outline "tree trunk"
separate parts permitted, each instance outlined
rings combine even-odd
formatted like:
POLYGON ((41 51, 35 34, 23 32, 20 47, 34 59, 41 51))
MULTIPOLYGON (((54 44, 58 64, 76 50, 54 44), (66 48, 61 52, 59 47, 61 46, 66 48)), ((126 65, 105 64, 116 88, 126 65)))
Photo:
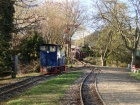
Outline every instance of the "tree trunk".
POLYGON ((136 52, 135 48, 132 52, 132 65, 135 65, 136 63, 136 52))
POLYGON ((69 42, 68 44, 68 64, 70 64, 71 54, 71 46, 69 42))
POLYGON ((69 55, 68 44, 66 44, 66 50, 65 48, 66 52, 66 64, 69 64, 69 60, 68 59, 69 55))
POLYGON ((102 66, 106 66, 106 60, 103 60, 102 62, 102 66))
POLYGON ((104 59, 101 55, 101 58, 102 66, 106 66, 106 59, 104 59))
POLYGON ((66 44, 66 50, 65 48, 66 52, 66 64, 70 64, 71 56, 71 46, 68 42, 68 44, 66 44))

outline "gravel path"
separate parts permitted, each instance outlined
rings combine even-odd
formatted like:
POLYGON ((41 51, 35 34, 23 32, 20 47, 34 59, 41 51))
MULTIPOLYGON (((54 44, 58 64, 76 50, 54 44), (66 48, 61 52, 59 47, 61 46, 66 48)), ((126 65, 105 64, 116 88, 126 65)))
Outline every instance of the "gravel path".
POLYGON ((97 85, 99 89, 100 94, 104 101, 105 101, 106 105, 140 105, 140 81, 133 78, 128 75, 129 72, 125 69, 119 68, 111 68, 103 67, 99 69, 101 69, 102 73, 97 76, 97 85))

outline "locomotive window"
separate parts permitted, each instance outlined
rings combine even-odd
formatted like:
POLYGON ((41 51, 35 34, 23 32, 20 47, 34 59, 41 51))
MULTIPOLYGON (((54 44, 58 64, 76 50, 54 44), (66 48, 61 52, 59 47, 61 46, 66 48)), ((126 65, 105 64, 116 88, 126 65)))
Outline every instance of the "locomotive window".
POLYGON ((50 46, 50 52, 55 52, 56 51, 56 47, 54 46, 50 46))
POLYGON ((43 51, 48 51, 48 46, 41 46, 40 50, 43 51))

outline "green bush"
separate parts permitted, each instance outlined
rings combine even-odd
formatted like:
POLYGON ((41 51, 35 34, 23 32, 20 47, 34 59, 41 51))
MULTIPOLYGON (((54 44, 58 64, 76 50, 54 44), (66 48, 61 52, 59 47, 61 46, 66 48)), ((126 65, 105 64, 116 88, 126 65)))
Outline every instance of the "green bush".
POLYGON ((89 62, 90 63, 95 65, 96 63, 95 59, 90 59, 89 62))
POLYGON ((36 31, 33 36, 25 39, 23 41, 23 47, 22 45, 21 49, 22 47, 20 57, 21 61, 25 62, 29 63, 28 62, 39 59, 40 45, 44 43, 42 36, 38 33, 36 31))
POLYGON ((81 50, 86 53, 86 56, 90 56, 93 55, 93 53, 92 55, 93 51, 91 51, 88 44, 85 44, 82 48, 81 50))
POLYGON ((86 57, 84 60, 88 63, 90 63, 94 65, 96 64, 96 59, 93 57, 86 57))
POLYGON ((38 64, 35 69, 35 72, 39 73, 40 71, 40 64, 38 64))
POLYGON ((119 66, 122 67, 127 67, 129 65, 126 63, 120 63, 119 66))

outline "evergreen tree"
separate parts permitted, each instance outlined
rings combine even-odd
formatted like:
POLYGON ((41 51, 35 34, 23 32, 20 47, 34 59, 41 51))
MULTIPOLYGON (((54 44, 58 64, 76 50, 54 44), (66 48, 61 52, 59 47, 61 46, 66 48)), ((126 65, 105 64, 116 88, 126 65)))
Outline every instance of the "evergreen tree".
POLYGON ((10 56, 10 52, 9 47, 10 49, 10 44, 9 42, 11 41, 12 35, 11 35, 13 31, 14 27, 13 20, 15 10, 14 9, 14 1, 12 0, 0 0, 0 72, 4 71, 5 70, 10 70, 11 66, 10 63, 11 65, 10 56))

